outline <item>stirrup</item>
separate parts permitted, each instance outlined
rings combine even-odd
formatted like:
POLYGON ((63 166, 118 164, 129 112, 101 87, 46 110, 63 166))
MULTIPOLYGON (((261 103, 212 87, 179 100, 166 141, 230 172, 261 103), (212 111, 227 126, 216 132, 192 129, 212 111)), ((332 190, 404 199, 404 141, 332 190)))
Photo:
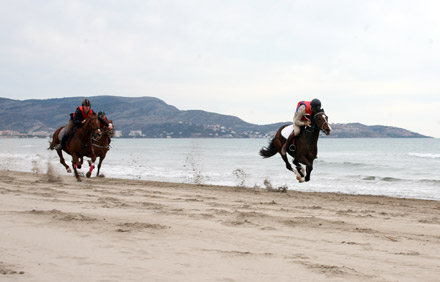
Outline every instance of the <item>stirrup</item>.
POLYGON ((297 151, 296 150, 296 146, 293 144, 291 144, 288 149, 293 152, 297 151))
POLYGON ((62 145, 60 144, 58 144, 54 146, 54 149, 57 150, 62 149, 62 145))

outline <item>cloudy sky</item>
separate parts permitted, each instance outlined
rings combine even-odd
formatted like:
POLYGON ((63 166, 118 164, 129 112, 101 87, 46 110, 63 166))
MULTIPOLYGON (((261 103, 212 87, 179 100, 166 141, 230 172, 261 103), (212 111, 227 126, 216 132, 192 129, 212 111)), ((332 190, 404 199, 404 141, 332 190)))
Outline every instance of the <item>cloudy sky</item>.
POLYGON ((434 137, 440 137, 440 30, 440 1, 373 0, 369 1, 338 0, 332 1, 188 0, 184 1, 150 0, 113 1, 109 0, 45 1, 0 0, 0 97, 19 99, 41 99, 78 96, 112 95, 132 97, 151 96, 159 98, 183 110, 198 109, 237 116, 248 122, 263 124, 291 120, 298 101, 319 98, 332 123, 360 122, 369 125, 381 124, 401 127, 434 137))

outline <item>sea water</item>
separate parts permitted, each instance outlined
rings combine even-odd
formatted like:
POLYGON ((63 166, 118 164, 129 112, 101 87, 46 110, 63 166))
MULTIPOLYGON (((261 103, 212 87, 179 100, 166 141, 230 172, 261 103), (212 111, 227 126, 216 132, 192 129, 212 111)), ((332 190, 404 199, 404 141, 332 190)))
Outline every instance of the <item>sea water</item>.
MULTIPOLYGON (((393 138, 373 139, 320 138, 318 145, 318 159, 315 160, 310 182, 299 183, 293 173, 287 170, 279 154, 265 160, 259 154, 259 150, 268 144, 268 140, 262 139, 118 139, 114 138, 100 171, 105 177, 203 184, 268 188, 268 187, 302 191, 333 192, 352 194, 363 194, 440 200, 440 139, 397 139, 393 138)), ((59 162, 56 152, 47 150, 49 139, 0 139, 0 169, 46 173, 49 167, 58 174, 67 174, 64 168, 59 162)), ((67 164, 71 164, 71 157, 64 153, 67 164)), ((87 172, 88 165, 84 165, 82 172, 87 172)))

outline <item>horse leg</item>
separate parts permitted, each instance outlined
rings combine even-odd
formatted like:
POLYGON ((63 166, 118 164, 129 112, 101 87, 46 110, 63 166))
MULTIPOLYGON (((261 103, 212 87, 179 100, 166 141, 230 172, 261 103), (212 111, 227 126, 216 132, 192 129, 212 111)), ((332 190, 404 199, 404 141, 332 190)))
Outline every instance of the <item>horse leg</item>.
POLYGON ((295 159, 293 162, 294 166, 295 164, 296 172, 294 171, 296 175, 297 180, 301 183, 302 182, 304 182, 304 178, 305 176, 303 172, 303 169, 300 163, 295 159))
POLYGON ((96 176, 97 177, 101 176, 99 174, 102 163, 105 157, 105 154, 104 156, 100 156, 98 166, 98 168, 96 176))
POLYGON ((95 164, 96 156, 92 147, 91 152, 91 157, 92 159, 91 164, 89 160, 89 166, 90 166, 89 170, 86 175, 89 179, 91 175, 94 168, 95 168, 95 164))
POLYGON ((58 149, 60 150, 57 150, 57 153, 59 157, 60 161, 61 164, 65 167, 67 172, 70 173, 72 172, 70 168, 66 163, 64 158, 63 157, 62 153, 62 149, 58 149))
POLYGON ((86 175, 89 179, 90 178, 93 170, 95 166, 95 163, 89 160, 88 159, 89 169, 89 170, 86 175))
POLYGON ((78 173, 77 168, 81 168, 81 163, 80 165, 78 157, 74 154, 72 154, 72 165, 75 175, 76 178, 78 182, 81 182, 82 181, 78 173))
POLYGON ((293 169, 289 162, 287 158, 287 155, 283 155, 280 153, 281 156, 286 165, 286 168, 291 171, 293 171, 293 169))
POLYGON ((313 168, 313 164, 308 164, 306 167, 306 175, 305 180, 306 182, 310 181, 311 171, 312 173, 313 168))

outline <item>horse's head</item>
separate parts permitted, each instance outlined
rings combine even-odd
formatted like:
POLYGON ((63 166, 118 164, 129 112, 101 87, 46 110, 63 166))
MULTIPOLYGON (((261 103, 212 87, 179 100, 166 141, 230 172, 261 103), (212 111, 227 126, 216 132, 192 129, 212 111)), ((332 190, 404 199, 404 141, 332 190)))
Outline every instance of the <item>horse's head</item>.
POLYGON ((108 127, 104 127, 104 130, 103 130, 105 134, 106 134, 111 138, 113 137, 114 133, 114 124, 112 120, 107 120, 107 121, 109 125, 108 127))
POLYGON ((96 114, 93 114, 89 116, 87 121, 86 122, 85 126, 87 126, 91 129, 92 135, 92 140, 95 141, 99 140, 101 138, 102 134, 101 130, 100 129, 100 123, 96 114))
POLYGON ((313 120, 315 124, 315 126, 321 130, 327 135, 329 135, 330 134, 332 129, 331 128, 330 124, 328 122, 328 117, 325 113, 323 109, 321 111, 314 115, 313 120))

